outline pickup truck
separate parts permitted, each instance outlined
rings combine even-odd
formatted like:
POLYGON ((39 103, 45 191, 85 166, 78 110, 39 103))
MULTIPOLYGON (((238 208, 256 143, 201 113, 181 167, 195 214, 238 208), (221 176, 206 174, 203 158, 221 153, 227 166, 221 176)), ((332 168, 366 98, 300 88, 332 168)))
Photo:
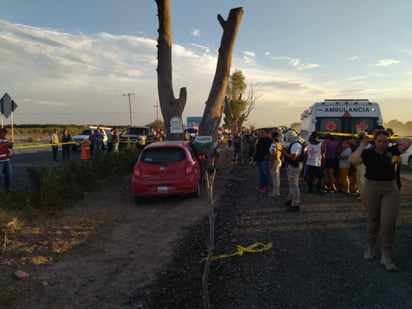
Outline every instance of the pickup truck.
POLYGON ((127 148, 128 145, 134 145, 137 147, 144 146, 140 148, 142 148, 146 145, 139 145, 139 142, 143 133, 143 132, 147 135, 150 129, 149 127, 140 126, 136 126, 134 127, 128 127, 123 134, 120 135, 119 140, 119 149, 122 149, 127 148))

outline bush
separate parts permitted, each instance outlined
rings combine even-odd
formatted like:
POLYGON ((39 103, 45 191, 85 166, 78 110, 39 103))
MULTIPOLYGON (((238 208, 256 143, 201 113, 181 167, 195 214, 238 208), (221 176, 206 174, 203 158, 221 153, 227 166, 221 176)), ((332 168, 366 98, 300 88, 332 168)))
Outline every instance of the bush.
POLYGON ((130 148, 118 153, 109 153, 99 152, 93 156, 91 160, 83 161, 72 161, 62 165, 55 165, 46 163, 40 167, 28 167, 27 172, 32 185, 29 195, 29 203, 34 209, 45 210, 57 210, 68 206, 81 199, 86 192, 90 192, 105 185, 110 185, 124 178, 127 173, 131 173, 133 166, 136 162, 139 152, 138 148, 130 148), (110 178, 110 182, 105 182, 106 178, 110 178))

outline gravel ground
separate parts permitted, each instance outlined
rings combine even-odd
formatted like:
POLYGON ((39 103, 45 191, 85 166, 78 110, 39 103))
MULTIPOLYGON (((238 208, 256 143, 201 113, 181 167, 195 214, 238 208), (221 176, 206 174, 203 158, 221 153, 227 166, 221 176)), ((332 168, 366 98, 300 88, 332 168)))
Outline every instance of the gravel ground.
MULTIPOLYGON (((412 308, 412 189, 410 181, 404 181, 404 189, 401 195, 402 204, 397 227, 394 255, 400 271, 395 273, 386 271, 379 263, 379 255, 375 261, 365 262, 362 257, 365 246, 366 223, 361 210, 361 204, 356 198, 338 193, 319 195, 307 194, 305 183, 301 182, 302 204, 300 213, 287 213, 283 205, 286 200, 287 188, 286 171, 282 169, 282 189, 280 198, 271 198, 255 189, 258 179, 256 165, 243 166, 226 164, 224 168, 218 170, 217 177, 227 177, 224 193, 216 202, 215 243, 215 255, 236 252, 236 244, 245 247, 258 242, 265 244, 272 242, 274 246, 267 251, 256 253, 245 253, 241 256, 237 256, 215 260, 212 264, 209 283, 209 295, 212 308, 412 308)), ((208 219, 204 218, 201 223, 186 229, 185 237, 176 242, 173 260, 158 276, 158 281, 134 292, 129 302, 132 308, 199 308, 203 307, 201 280, 204 264, 199 261, 207 255, 208 219)))

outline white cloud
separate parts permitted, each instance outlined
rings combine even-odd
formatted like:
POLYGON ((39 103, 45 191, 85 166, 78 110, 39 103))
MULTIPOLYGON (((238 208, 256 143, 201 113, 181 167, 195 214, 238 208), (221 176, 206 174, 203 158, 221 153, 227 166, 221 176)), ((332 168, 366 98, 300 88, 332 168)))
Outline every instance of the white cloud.
POLYGON ((364 56, 353 56, 348 58, 345 60, 349 62, 351 61, 354 61, 359 60, 365 58, 364 56))
POLYGON ((254 64, 256 63, 255 60, 256 55, 255 52, 251 51, 243 51, 243 57, 244 61, 248 64, 254 64))
POLYGON ((208 46, 196 44, 194 43, 192 43, 191 46, 195 47, 201 50, 205 53, 209 53, 210 52, 210 48, 208 46))
POLYGON ((196 37, 200 37, 201 31, 198 29, 194 29, 190 32, 192 36, 196 37))
POLYGON ((278 56, 276 57, 272 57, 270 58, 276 61, 285 62, 286 62, 290 65, 298 70, 307 70, 320 67, 320 65, 319 64, 301 63, 301 60, 297 58, 293 58, 285 56, 278 56))
POLYGON ((399 64, 400 62, 400 61, 392 59, 382 59, 378 61, 375 65, 376 66, 384 66, 382 67, 390 66, 395 64, 399 64))

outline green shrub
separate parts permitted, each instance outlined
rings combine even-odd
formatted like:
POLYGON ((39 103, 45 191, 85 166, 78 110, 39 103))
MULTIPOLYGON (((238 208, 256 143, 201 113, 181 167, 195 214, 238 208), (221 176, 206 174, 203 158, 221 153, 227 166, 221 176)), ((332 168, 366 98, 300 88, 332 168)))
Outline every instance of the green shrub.
POLYGON ((139 152, 139 150, 135 148, 116 153, 109 153, 99 152, 94 155, 91 160, 81 161, 71 161, 61 165, 55 165, 47 163, 39 167, 29 167, 27 170, 28 176, 31 181, 32 186, 29 194, 30 198, 30 204, 33 208, 43 210, 57 210, 68 206, 81 199, 86 192, 90 192, 105 185, 111 185, 115 182, 122 180, 127 173, 131 173, 133 165, 136 163, 139 152), (109 182, 105 181, 110 178, 109 182))

